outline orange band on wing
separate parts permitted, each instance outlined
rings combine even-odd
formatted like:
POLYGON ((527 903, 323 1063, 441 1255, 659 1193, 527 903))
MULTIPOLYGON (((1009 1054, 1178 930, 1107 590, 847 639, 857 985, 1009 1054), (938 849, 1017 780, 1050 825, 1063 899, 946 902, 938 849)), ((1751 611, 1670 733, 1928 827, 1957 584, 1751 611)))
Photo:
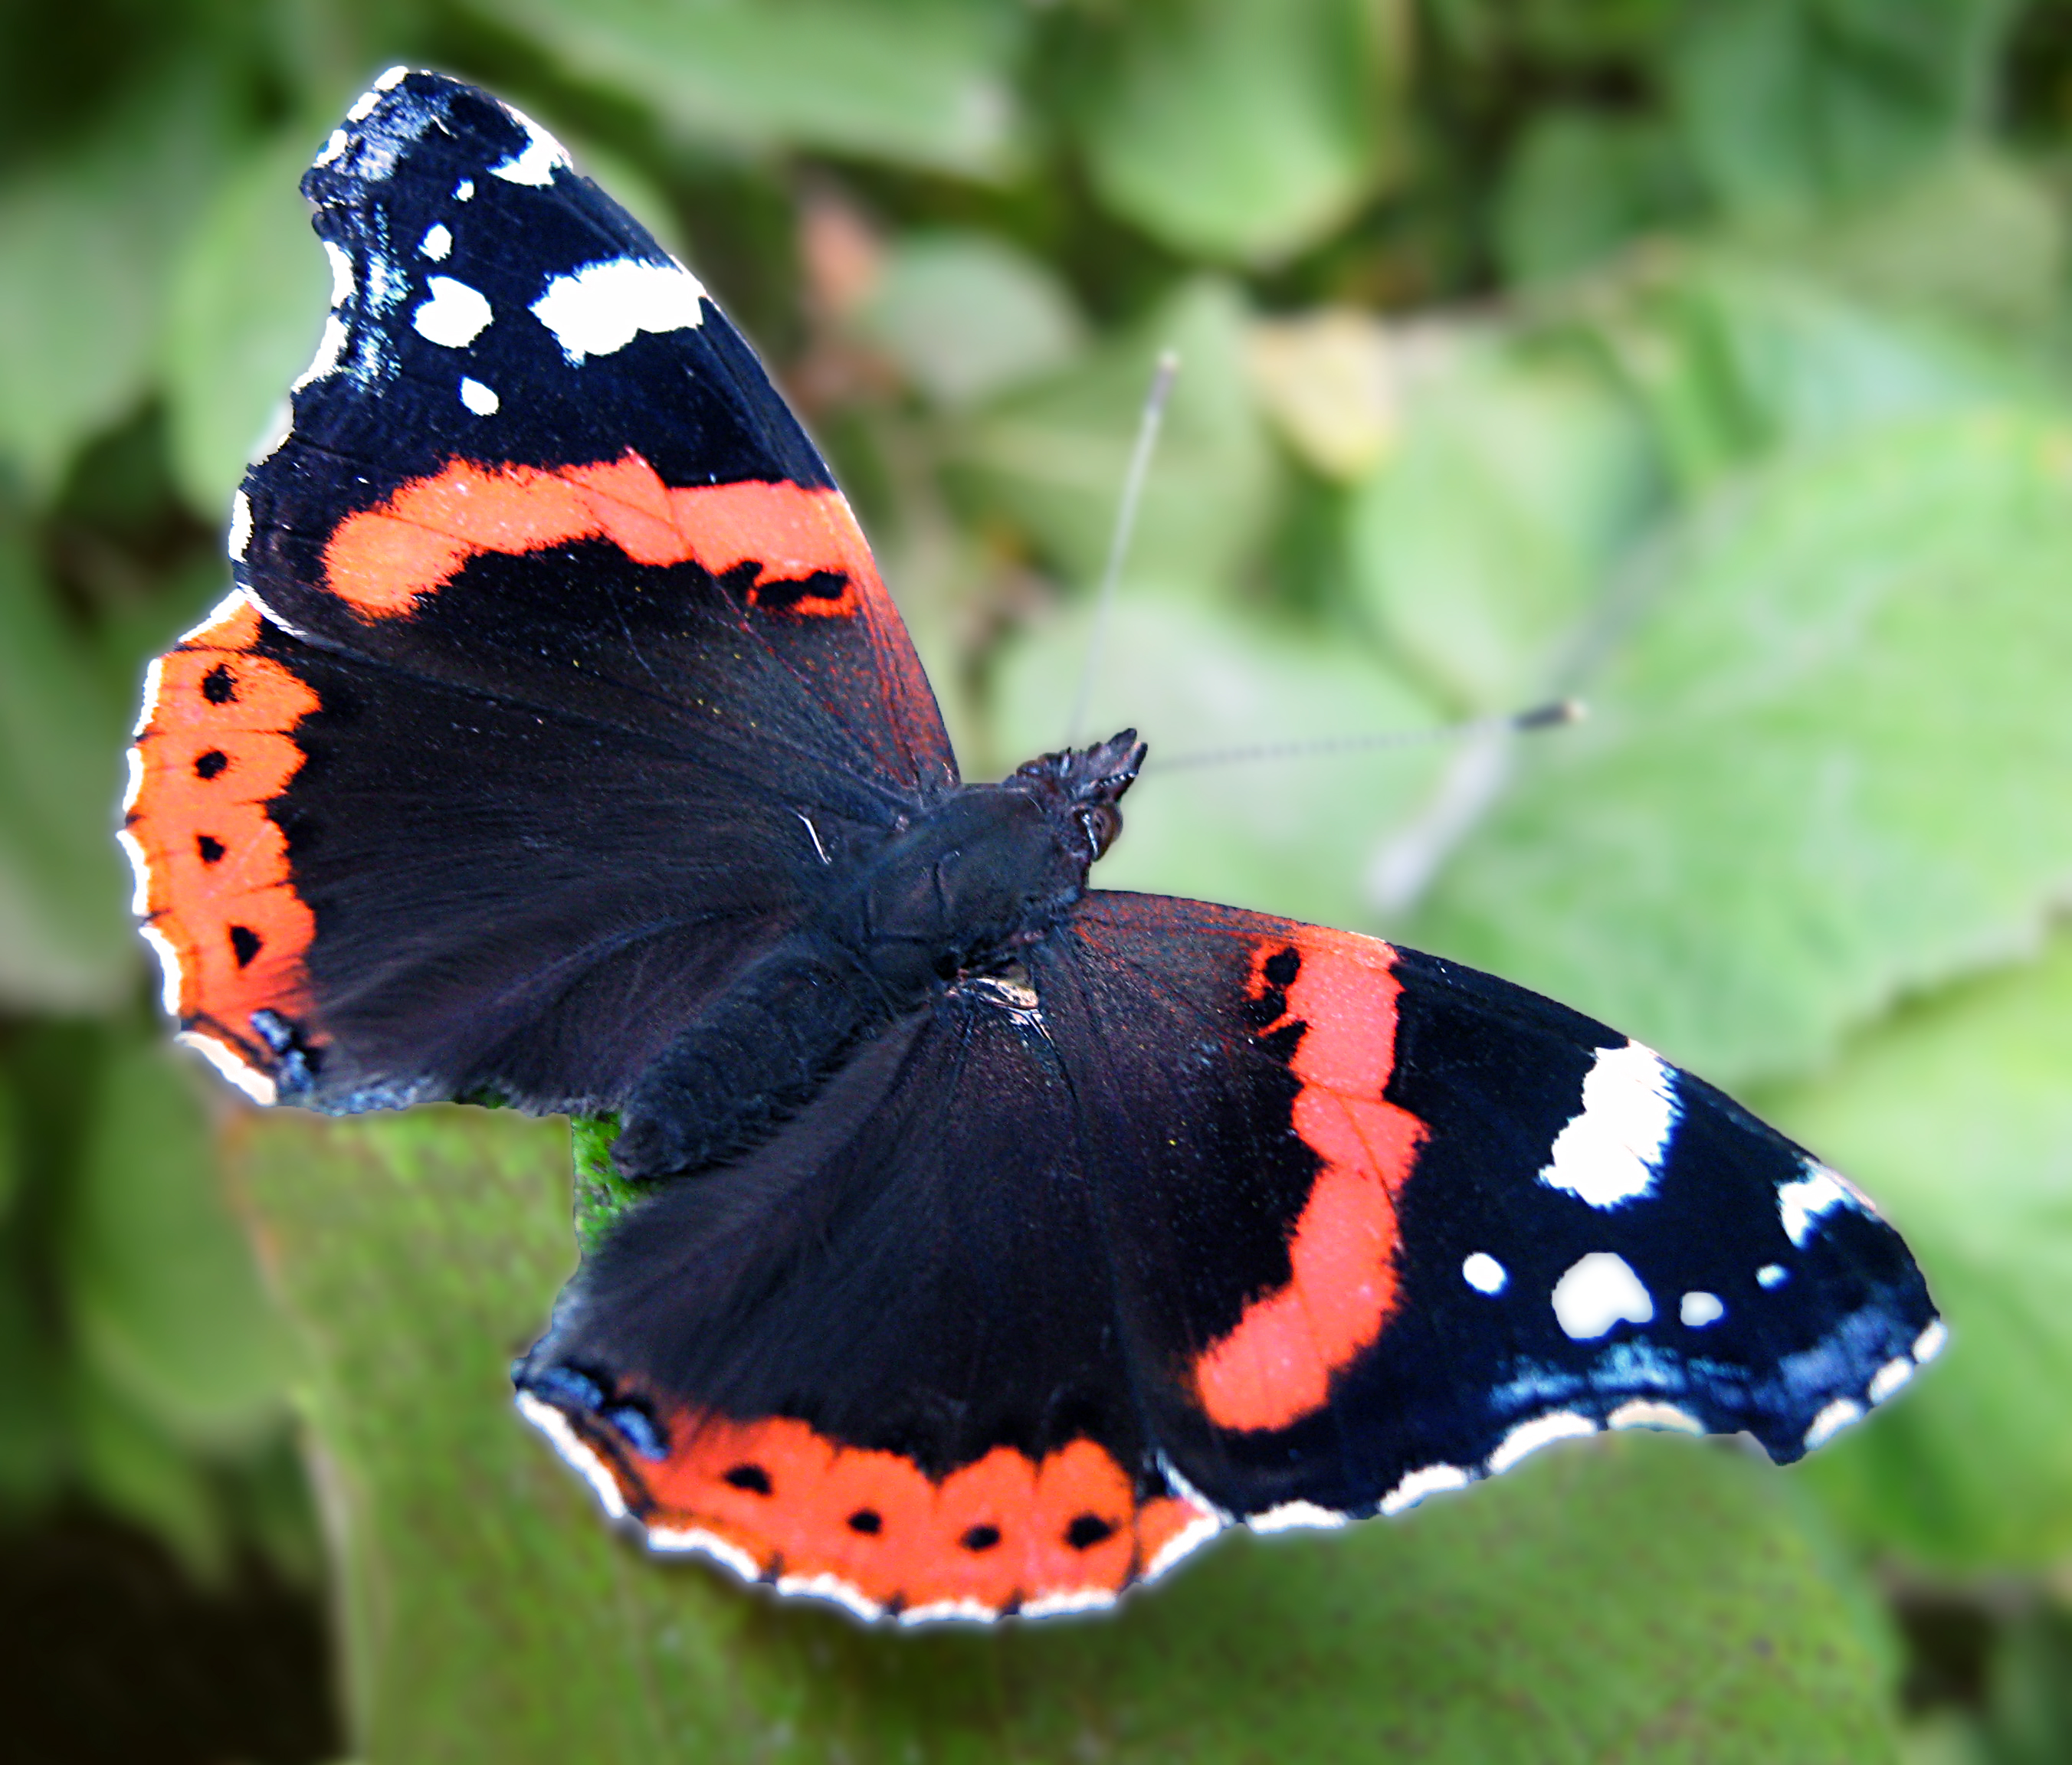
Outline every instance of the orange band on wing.
POLYGON ((1413 1166, 1426 1125, 1383 1095, 1392 1070, 1399 981, 1391 971, 1395 953, 1381 941, 1309 926, 1258 947, 1253 959, 1253 997, 1274 991, 1266 965, 1293 953, 1300 967, 1285 990, 1285 1016, 1258 1033, 1268 1036, 1296 1021, 1305 1026, 1289 1068, 1302 1085, 1292 1108, 1293 1129, 1322 1163, 1289 1245, 1292 1277, 1285 1287, 1250 1303, 1237 1325, 1195 1360, 1195 1388, 1209 1418, 1224 1429, 1260 1430, 1285 1427, 1326 1404, 1330 1379, 1376 1340, 1397 1303, 1396 1197, 1413 1166))
POLYGON ((1080 1439, 1036 1460, 1005 1446, 937 1480, 898 1454, 837 1445, 800 1421, 782 1418, 746 1422, 680 1414, 670 1425, 671 1454, 660 1465, 631 1464, 619 1451, 600 1455, 656 1546, 704 1548, 757 1578, 800 1582, 876 1610, 935 1608, 985 1616, 1047 1601, 1102 1603, 1153 1568, 1190 1526, 1206 1537, 1215 1518, 1195 1503, 1168 1496, 1139 1503, 1127 1472, 1104 1447, 1080 1439))
POLYGON ((402 616, 480 553, 520 554, 585 539, 607 539, 636 564, 664 565, 693 561, 717 575, 752 561, 762 566, 750 594, 775 582, 800 582, 824 573, 845 579, 839 593, 803 596, 783 603, 790 612, 840 617, 855 614, 861 597, 884 595, 866 541, 841 493, 783 481, 668 487, 645 459, 631 450, 617 461, 549 469, 518 466, 487 466, 457 458, 436 474, 404 484, 381 504, 346 517, 326 544, 324 560, 327 585, 362 614, 375 618, 402 616))
POLYGON ((316 694, 285 666, 253 652, 262 630, 257 609, 240 593, 226 601, 214 617, 154 664, 146 721, 132 749, 136 783, 123 836, 138 876, 138 906, 166 971, 166 1003, 187 1027, 208 1022, 248 1049, 251 1013, 268 1008, 294 1018, 307 1007, 302 958, 314 932, 314 917, 292 887, 286 835, 266 812, 304 761, 289 732, 319 704, 316 694))

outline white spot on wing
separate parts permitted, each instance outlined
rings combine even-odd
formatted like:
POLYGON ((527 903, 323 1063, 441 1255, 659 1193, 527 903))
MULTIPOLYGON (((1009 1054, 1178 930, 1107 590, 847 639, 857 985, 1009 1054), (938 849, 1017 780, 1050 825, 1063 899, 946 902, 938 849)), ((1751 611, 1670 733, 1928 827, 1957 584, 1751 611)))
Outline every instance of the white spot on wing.
POLYGON ((500 408, 500 399, 494 390, 481 382, 469 377, 463 377, 459 383, 459 397, 465 407, 478 416, 494 415, 500 408))
POLYGON ((1244 1524, 1255 1533, 1270 1533, 1294 1529, 1335 1529, 1348 1523, 1346 1515, 1305 1500, 1287 1502, 1258 1514, 1248 1517, 1244 1524))
POLYGON ((1503 1265, 1491 1255, 1480 1251, 1472 1254, 1464 1260, 1462 1268, 1462 1277, 1470 1286, 1485 1294, 1493 1295, 1502 1293, 1507 1283, 1509 1275, 1503 1265))
POLYGON ((154 658, 146 667, 141 694, 139 714, 132 732, 133 737, 142 737, 155 716, 163 679, 162 658, 154 658))
POLYGON ((291 391, 298 391, 335 371, 348 339, 345 326, 335 314, 327 318, 325 329, 315 355, 308 368, 292 384, 291 391))
POLYGON ((162 976, 161 999, 162 1008, 169 1016, 179 1016, 183 975, 179 954, 171 942, 154 925, 146 924, 139 928, 142 936, 159 959, 162 976))
POLYGON ((1597 1424, 1592 1418, 1572 1411, 1556 1411, 1512 1427, 1486 1462, 1490 1474, 1502 1474, 1531 1453, 1560 1439, 1582 1437, 1597 1432, 1597 1424))
POLYGON ((351 257, 333 240, 325 240, 323 244, 332 277, 332 286, 330 305, 333 311, 344 306, 352 298, 356 285, 351 257))
POLYGON ((989 1623, 998 1619, 999 1612, 974 1599, 961 1599, 940 1601, 903 1609, 898 1615, 898 1622, 904 1627, 944 1622, 966 1622, 989 1623))
POLYGON ((1860 1405, 1850 1398, 1836 1398, 1822 1409, 1808 1427, 1804 1436, 1804 1445, 1809 1450, 1818 1447, 1840 1430, 1860 1419, 1864 1411, 1860 1405))
POLYGON ((373 90, 384 92, 391 90, 407 76, 409 70, 405 64, 396 64, 385 70, 374 82, 373 90))
POLYGON ((1914 1373, 1914 1364, 1910 1357, 1901 1356, 1889 1361, 1873 1377, 1868 1389, 1868 1399, 1873 1406, 1881 1404, 1907 1383, 1914 1373))
POLYGON ((1717 1296, 1708 1292, 1694 1291, 1684 1293, 1679 1303, 1679 1320, 1687 1328, 1704 1328, 1717 1321, 1725 1313, 1725 1304, 1717 1296))
POLYGON ((867 1623, 882 1615, 884 1608, 857 1588, 828 1572, 812 1575, 779 1577, 775 1584, 778 1593, 788 1596, 812 1598, 833 1602, 867 1623))
POLYGON ((226 554, 232 562, 243 561, 253 530, 253 518, 249 499, 240 489, 233 495, 231 519, 226 538, 226 554))
MULTIPOLYGON (((134 917, 142 919, 148 914, 150 879, 149 860, 140 842, 127 829, 117 830, 117 839, 130 863, 133 876, 133 892, 130 909, 134 917)), ((134 749, 129 750, 134 776, 141 780, 141 768, 134 749)), ((130 795, 133 801, 136 788, 134 783, 130 795)))
POLYGON ((420 243, 419 250, 421 255, 433 261, 442 261, 451 252, 453 236, 450 229, 442 224, 434 224, 426 232, 420 243))
POLYGON ((1807 1175, 1802 1180, 1782 1185, 1778 1191, 1778 1205, 1783 1228, 1794 1247, 1803 1247, 1815 1221, 1836 1207, 1851 1204, 1852 1194, 1835 1173, 1819 1165, 1807 1165, 1807 1175))
POLYGON ((1449 1463, 1437 1463, 1407 1473, 1379 1503, 1379 1513, 1388 1517, 1404 1511, 1433 1494, 1466 1487, 1473 1480, 1468 1470, 1449 1463))
POLYGON ((1614 1430, 1643 1427, 1702 1435, 1705 1431, 1703 1425, 1696 1417, 1676 1406, 1657 1400, 1635 1398, 1617 1407, 1607 1418, 1607 1426, 1614 1430))
POLYGON ((1913 1357, 1917 1365, 1924 1365, 1936 1357, 1947 1344, 1948 1334, 1947 1327, 1940 1319, 1930 1323, 1918 1338, 1913 1348, 1913 1357))
POLYGON ((453 194, 455 200, 463 202, 471 201, 475 193, 475 187, 472 179, 463 179, 457 185, 453 194))
POLYGON ((240 614, 251 598, 241 589, 233 589, 199 622, 179 637, 177 642, 183 645, 193 642, 233 620, 240 614))
POLYGON ((578 1435, 560 1410, 521 1391, 515 1398, 520 1414, 546 1436, 560 1455, 590 1484, 608 1516, 615 1521, 626 1515, 627 1507, 617 1481, 594 1450, 578 1435))
POLYGON ((1766 1290, 1772 1289, 1782 1284, 1787 1278, 1787 1272, 1782 1266, 1773 1263, 1766 1265, 1758 1270, 1756 1278, 1759 1285, 1766 1290))
POLYGON ((1649 1192, 1679 1114, 1672 1072, 1651 1049, 1630 1041, 1622 1047, 1600 1049, 1582 1085, 1582 1109, 1561 1131, 1552 1144, 1551 1162, 1539 1173, 1541 1182, 1573 1194, 1596 1208, 1610 1208, 1649 1192))
POLYGON ((456 349, 468 347, 494 317, 489 302, 478 290, 453 278, 434 275, 426 280, 431 298, 418 306, 413 316, 413 327, 427 339, 442 347, 456 349))
POLYGON ((622 258, 585 265, 571 274, 554 276, 530 310, 555 335, 569 361, 579 366, 588 356, 612 354, 626 346, 638 332, 660 333, 697 326, 701 321, 702 285, 681 265, 622 258))
POLYGON ((125 750, 126 772, 125 789, 121 807, 125 815, 133 810, 141 793, 144 782, 144 768, 141 749, 133 745, 125 750))
POLYGON ((356 122, 362 121, 374 109, 380 101, 380 90, 372 88, 360 96, 347 112, 347 121, 356 122))
POLYGON ((1203 1505, 1191 1521, 1165 1543, 1143 1567, 1141 1579, 1150 1580, 1160 1576, 1222 1530, 1224 1521, 1203 1505))
POLYGON ((236 1049, 206 1032, 190 1031, 181 1033, 176 1041, 198 1051, 220 1073, 261 1106, 273 1106, 277 1101, 278 1091, 270 1077, 251 1066, 236 1049))
POLYGON ((343 152, 350 139, 343 128, 332 130, 324 146, 313 161, 313 167, 320 168, 333 162, 343 152))
POLYGON ((644 1536, 649 1550, 659 1554, 694 1553, 705 1555, 726 1566, 745 1581, 752 1583, 760 1581, 760 1566, 749 1553, 701 1529, 650 1528, 644 1536))
POLYGON ((569 165, 569 157, 558 142, 549 133, 522 113, 507 105, 506 113, 525 131, 528 143, 520 154, 491 169, 491 174, 509 183, 545 187, 551 184, 554 168, 569 165))
POLYGON ((1050 1595, 1026 1602, 1020 1607, 1020 1615, 1028 1618, 1039 1618, 1104 1609, 1115 1604, 1116 1596, 1108 1590, 1087 1589, 1050 1595))
POLYGON ((266 425, 255 444, 251 457, 256 464, 269 458, 292 433, 292 405, 286 397, 277 402, 269 414, 266 425))
POLYGON ((1590 1340, 1603 1336, 1620 1321, 1643 1324, 1653 1320, 1655 1308, 1647 1291, 1631 1267, 1617 1254, 1601 1252, 1584 1255, 1563 1274, 1552 1293, 1552 1306, 1564 1332, 1574 1340, 1590 1340))

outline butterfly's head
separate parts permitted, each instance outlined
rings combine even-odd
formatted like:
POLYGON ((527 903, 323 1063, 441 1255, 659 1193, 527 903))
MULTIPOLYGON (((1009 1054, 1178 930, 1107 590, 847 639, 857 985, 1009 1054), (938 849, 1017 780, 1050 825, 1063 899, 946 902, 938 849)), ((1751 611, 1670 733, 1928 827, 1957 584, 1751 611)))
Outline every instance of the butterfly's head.
POLYGON ((1126 729, 1101 744, 1043 755, 1019 767, 1009 782, 1031 792, 1054 817, 1071 829, 1076 844, 1084 844, 1084 861, 1089 864, 1111 848, 1123 826, 1117 802, 1134 781, 1147 753, 1134 729, 1126 729))

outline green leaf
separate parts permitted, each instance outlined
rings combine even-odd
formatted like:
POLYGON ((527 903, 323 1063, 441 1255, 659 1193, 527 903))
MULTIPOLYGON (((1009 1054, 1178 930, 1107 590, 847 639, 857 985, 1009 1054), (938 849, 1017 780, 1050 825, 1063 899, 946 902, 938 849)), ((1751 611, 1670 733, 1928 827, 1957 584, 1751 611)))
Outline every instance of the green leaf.
POLYGON ((1852 195, 1912 173, 1985 121, 1998 60, 2016 9, 2005 0, 1737 0, 1732 6, 1690 5, 1669 61, 1668 76, 1686 137, 1702 174, 1729 204, 1752 211, 1852 195))
POLYGON ((79 442, 128 412, 144 395, 157 342, 165 278, 175 245, 213 183, 224 156, 228 118, 213 79, 202 67, 175 65, 115 113, 101 133, 84 143, 21 169, 0 188, 0 452, 17 462, 33 492, 47 495, 79 442))
POLYGON ((1092 589, 1104 567, 1145 399, 1161 351, 1176 350, 1181 363, 1145 491, 1124 580, 1166 582, 1196 589, 1233 584, 1257 548, 1276 489, 1275 460, 1247 373, 1245 314, 1240 295, 1227 283, 1203 278, 1184 287, 1147 322, 1060 377, 1008 396, 974 418, 956 474, 986 510, 1024 529, 1073 586, 1092 589))
POLYGON ((222 1194, 215 1145, 190 1074, 157 1045, 134 1045, 117 1049, 107 1062, 71 1201, 63 1252, 73 1324, 84 1352, 103 1379, 168 1430, 188 1441, 248 1440, 279 1408, 287 1373, 286 1345, 278 1317, 261 1289, 251 1251, 222 1194))
POLYGON ((1394 156, 1406 35, 1403 7, 1355 0, 1167 0, 1116 9, 1113 34, 1087 55, 1080 139, 1096 189, 1108 206, 1179 251, 1227 261, 1281 259, 1322 238, 1376 187, 1394 156))
POLYGON ((1561 644, 1603 592, 1612 562, 1663 499, 1651 437, 1630 400, 1577 352, 1486 347, 1466 340, 1407 402, 1400 442, 1357 496, 1351 532, 1351 560, 1358 597, 1392 648, 1461 704, 1477 710, 1511 711, 1547 691, 1561 644))
POLYGON ((1910 1240, 1951 1326, 1951 1347, 1901 1400, 1811 1463, 1808 1476, 1837 1524, 1863 1546, 1955 1574, 2045 1569, 2072 1550, 2072 938, 2058 937, 2041 962, 1963 986, 1910 1009, 1854 1041, 1836 1069, 1813 1081, 1764 1093, 1764 1113, 1862 1184, 1910 1240))
POLYGON ((310 359, 323 326, 330 279, 298 185, 322 135, 293 129, 256 150, 224 184, 185 244, 172 279, 162 356, 174 466, 182 492, 208 522, 220 524, 257 443, 284 412, 288 386, 310 359))
POLYGON ((1608 117, 1599 112, 1556 108, 1542 112, 1529 125, 1508 166, 1499 195, 1496 225, 1499 254, 1510 281, 1544 281, 1584 269, 1651 230, 1687 216, 1697 206, 1695 182, 1675 133, 1659 119, 1608 117))
POLYGON ((1705 490, 1725 474, 1791 446, 1828 441, 1882 425, 1939 411, 2043 404, 2053 389, 2032 363, 1983 336, 1846 294, 1754 252, 1726 248, 1696 253, 1643 284, 1633 301, 1613 305, 1586 327, 1650 417, 1670 473, 1687 490, 1705 490))
POLYGON ((664 119, 698 137, 763 150, 799 146, 971 175, 997 176, 1013 161, 1019 121, 1009 76, 1025 31, 1024 10, 1004 0, 512 0, 495 10, 500 24, 524 27, 570 69, 652 105, 664 119))
POLYGON ((122 720, 75 635, 66 627, 23 533, 0 515, 0 1002, 14 1008, 72 1012, 105 1011, 127 994, 136 973, 138 947, 128 921, 124 865, 113 840, 122 786, 122 720))
POLYGON ((2062 715, 2064 681, 2072 676, 2072 599, 2064 593, 2061 560, 2072 553, 2072 433, 2046 422, 2010 417, 1936 420, 1897 428, 1823 454, 1799 453, 1719 497, 1654 568, 1655 605, 1600 678, 1585 683, 1592 720, 1527 748, 1517 788, 1456 856, 1412 937, 1618 1024, 1721 1083, 1801 1071, 1832 1053, 1844 1032, 1883 1012, 1895 996, 2033 949, 2072 871, 2072 726, 2062 715))
POLYGON ((939 404, 963 408, 1067 364, 1083 347, 1084 326, 1063 282, 1046 265, 993 235, 942 232, 902 236, 890 248, 878 281, 856 318, 859 328, 898 362, 911 381, 939 404))
POLYGON ((310 1399, 345 1541, 357 1743, 368 1756, 492 1761, 787 1759, 1244 1759, 1367 1755, 1486 1760, 1890 1759, 1879 1654, 1776 1474, 1735 1452, 1676 1439, 1619 1438, 1549 1455, 1466 1497, 1326 1537, 1228 1541, 1107 1620, 914 1634, 863 1630, 841 1615, 742 1590, 716 1570, 645 1558, 609 1533, 589 1492, 512 1413, 505 1367, 536 1331, 570 1262, 565 1135, 508 1114, 438 1110, 384 1121, 321 1122, 285 1113, 256 1123, 240 1155, 310 1356, 310 1399))
MULTIPOLYGON (((1311 757, 1161 772, 1161 763, 1183 755, 1240 746, 1428 729, 1438 720, 1431 705, 1380 660, 1340 637, 1311 633, 1174 593, 1137 589, 1112 610, 1081 740, 1134 726, 1149 745, 1149 771, 1126 798, 1124 833, 1094 875, 1099 887, 1177 893, 1332 924, 1359 924, 1371 917, 1359 894, 1360 868, 1376 835, 1404 815, 1427 787, 1437 761, 1433 747, 1334 757, 1311 757)), ((1090 638, 1090 617, 1083 611, 1056 620, 1005 646, 997 659, 992 698, 995 750, 1010 765, 1057 747, 1090 638)))

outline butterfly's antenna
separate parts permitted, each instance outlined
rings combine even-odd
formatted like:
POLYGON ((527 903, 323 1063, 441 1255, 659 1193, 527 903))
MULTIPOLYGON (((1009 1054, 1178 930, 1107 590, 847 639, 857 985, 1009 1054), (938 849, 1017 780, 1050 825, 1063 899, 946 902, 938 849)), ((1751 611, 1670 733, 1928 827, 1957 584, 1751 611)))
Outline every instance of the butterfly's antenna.
POLYGON ((1143 774, 1311 756, 1374 751, 1462 740, 1483 733, 1527 731, 1556 727, 1578 721, 1588 713, 1583 702, 1570 698, 1501 716, 1481 718, 1422 729, 1267 744, 1198 752, 1147 760, 1143 774))
POLYGON ((1178 353, 1170 349, 1161 353, 1144 403, 1097 597, 1087 650, 1065 732, 1064 746, 1070 748, 1079 741, 1091 698, 1108 619, 1134 527, 1142 491, 1179 363, 1178 353))

